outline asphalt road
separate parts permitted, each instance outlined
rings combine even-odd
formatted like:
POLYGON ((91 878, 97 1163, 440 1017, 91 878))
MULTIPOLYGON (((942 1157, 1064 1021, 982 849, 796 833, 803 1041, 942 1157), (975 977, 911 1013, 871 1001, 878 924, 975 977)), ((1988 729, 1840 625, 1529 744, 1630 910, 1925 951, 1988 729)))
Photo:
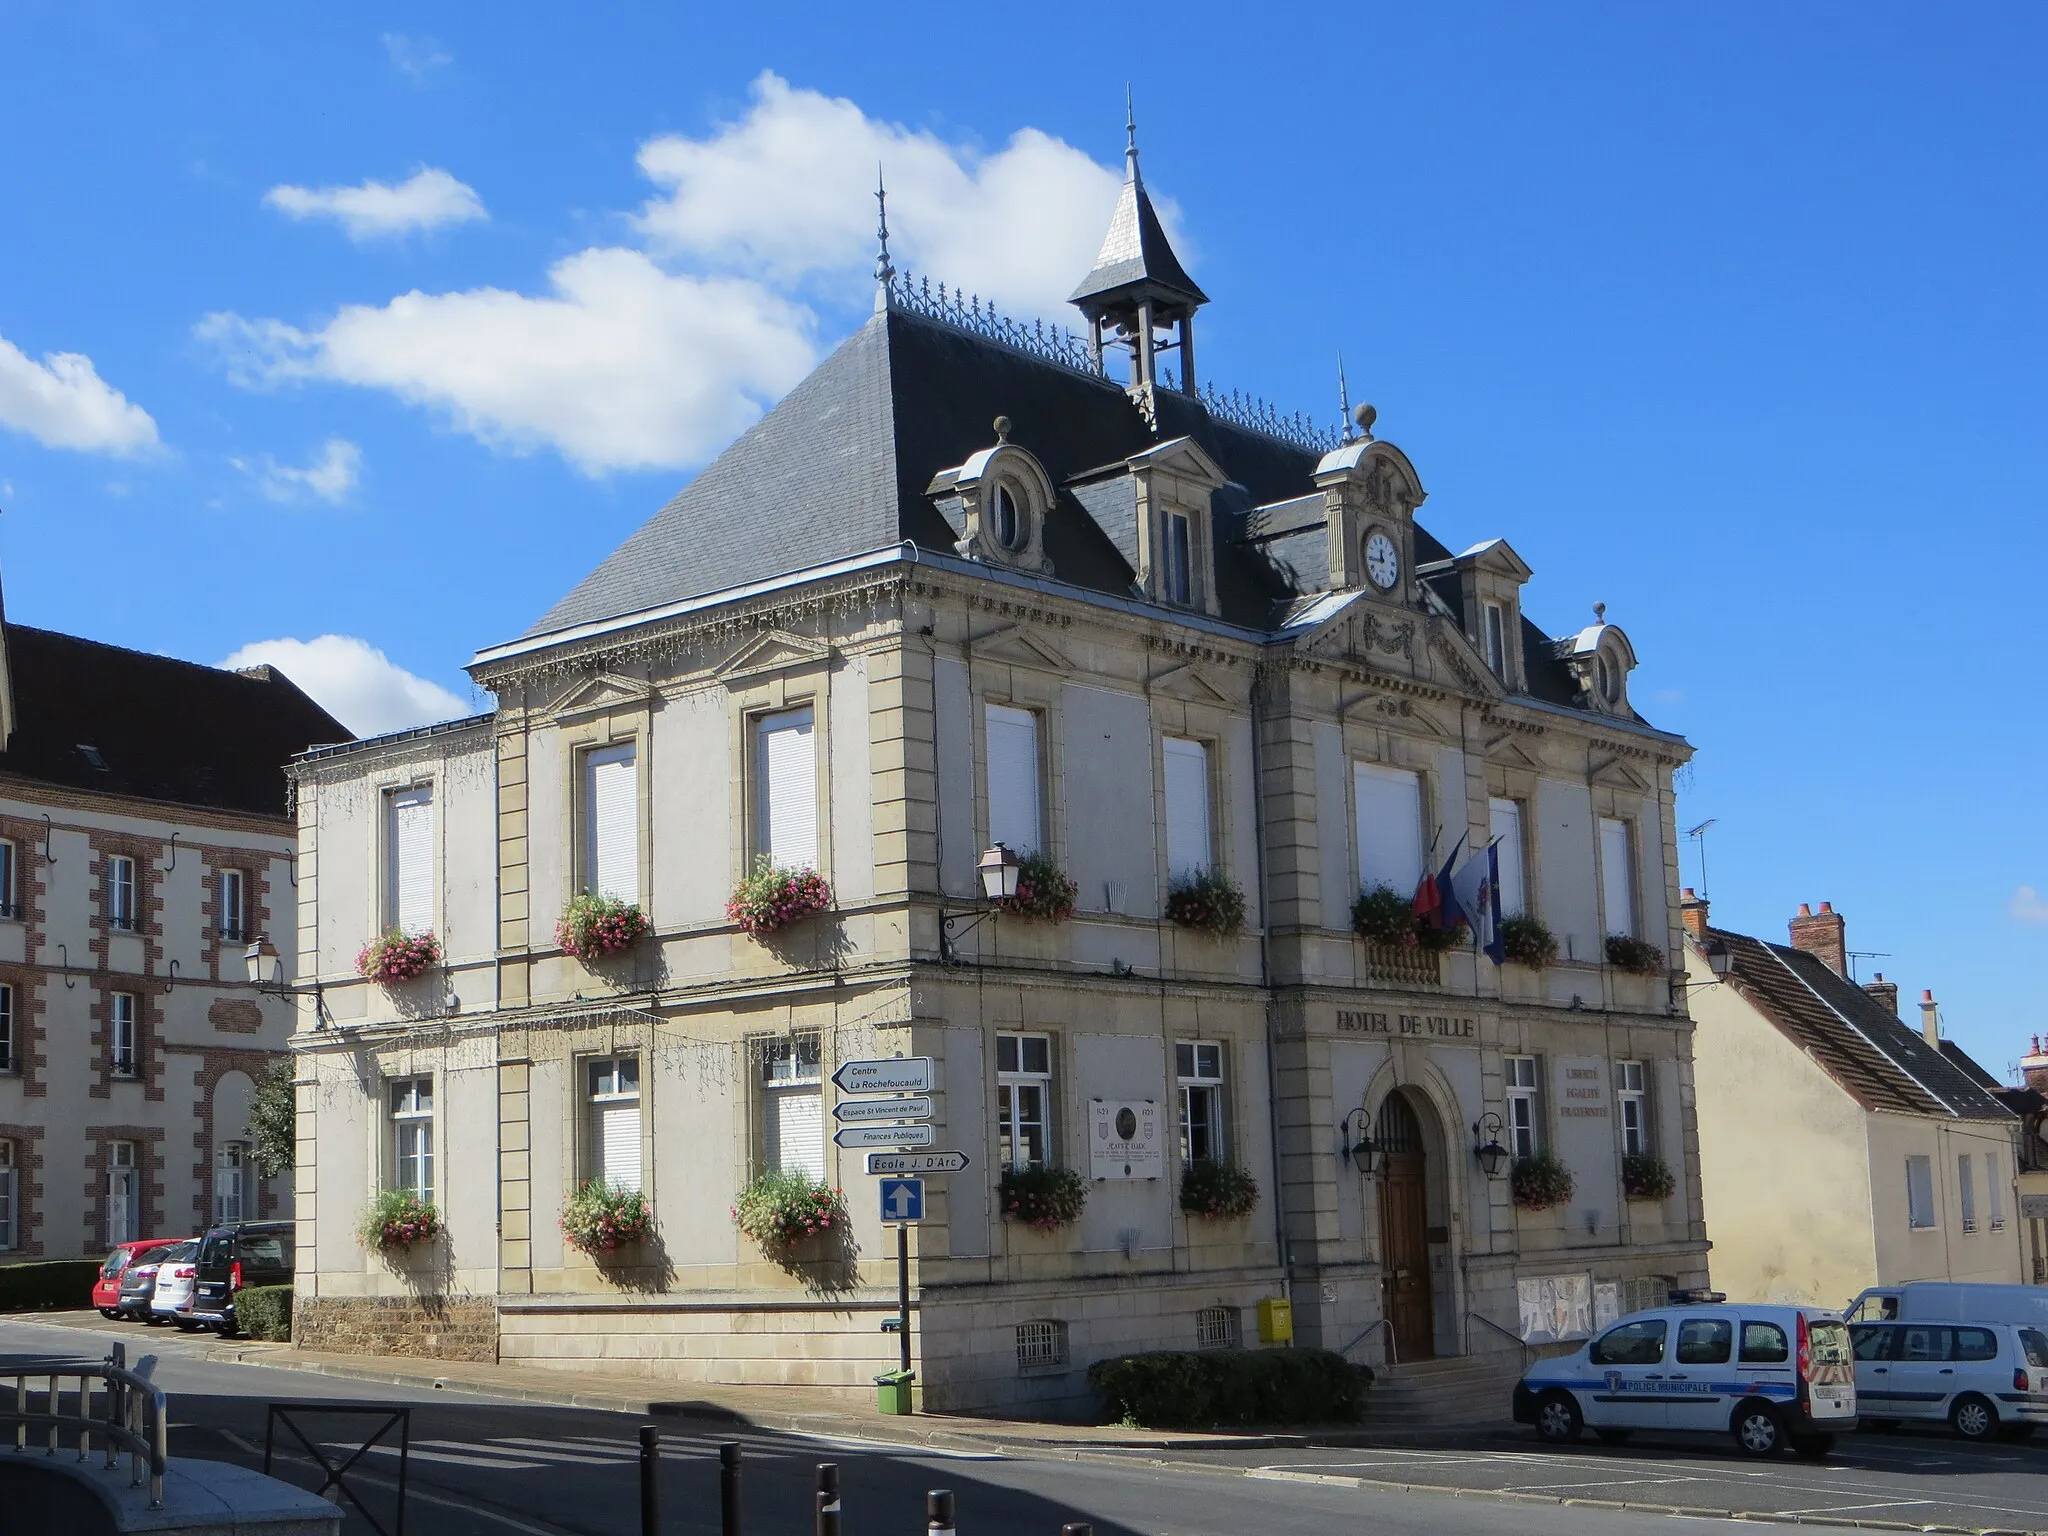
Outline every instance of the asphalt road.
MULTIPOLYGON (((1495 1532, 1507 1525, 1528 1536, 1620 1536, 1669 1525, 1677 1531, 1735 1530, 1735 1523, 1552 1504, 1399 1492, 1349 1481, 1366 1478, 1490 1487, 1582 1489, 1584 1498, 1661 1497, 1667 1484, 1686 1490, 1668 1503, 1730 1506, 1721 1489, 1804 1508, 1849 1507, 1870 1496, 1862 1448, 1851 1466, 1753 1465, 1717 1453, 1595 1450, 1564 1456, 1508 1448, 1472 1452, 1346 1451, 1217 1455, 1205 1470, 1126 1459, 980 1454, 718 1427, 677 1419, 663 1421, 662 1532, 690 1536, 719 1530, 718 1445, 741 1443, 746 1536, 801 1536, 812 1529, 813 1468, 828 1459, 840 1465, 846 1536, 922 1533, 926 1490, 952 1489, 961 1536, 1055 1536, 1064 1521, 1091 1520, 1100 1536, 1324 1536, 1339 1523, 1393 1536, 1495 1532)), ((129 1360, 158 1353, 157 1381, 172 1395, 172 1454, 260 1465, 270 1401, 412 1403, 407 1529, 441 1536, 639 1536, 636 1419, 621 1415, 361 1384, 276 1367, 222 1364, 203 1359, 211 1339, 129 1329, 129 1360)), ((1966 1452, 1945 1443, 1903 1440, 1884 1449, 1911 1463, 1884 1474, 1913 1484, 1929 1499, 1898 1518, 1937 1524, 1966 1509, 1970 1527, 2048 1525, 2048 1463, 2031 1451, 1966 1452), (1987 1467, 2001 1472, 1973 1497, 1987 1467)), ((97 1357, 106 1335, 11 1319, 0 1323, 0 1360, 97 1357)), ((366 1503, 389 1524, 395 1496, 396 1451, 373 1450, 353 1479, 366 1503)), ((313 1461, 301 1453, 276 1461, 275 1474, 308 1487, 318 1481, 313 1461)), ((343 1454, 341 1421, 306 1418, 330 1458, 343 1454)), ((344 1530, 358 1536, 373 1528, 352 1512, 344 1530)))

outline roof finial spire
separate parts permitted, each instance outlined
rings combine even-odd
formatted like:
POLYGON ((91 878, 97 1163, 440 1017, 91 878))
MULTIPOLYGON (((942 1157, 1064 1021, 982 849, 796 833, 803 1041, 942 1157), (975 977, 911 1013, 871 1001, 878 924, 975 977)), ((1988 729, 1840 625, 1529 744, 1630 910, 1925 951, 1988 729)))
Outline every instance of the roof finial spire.
POLYGON ((1341 350, 1338 351, 1337 360, 1339 376, 1341 440, 1345 443, 1353 441, 1354 436, 1352 428, 1351 411, 1348 395, 1348 385, 1341 350))
POLYGON ((1126 150, 1127 172, 1127 181, 1133 184, 1141 184, 1132 89, 1128 81, 1126 90, 1127 104, 1127 146, 1126 150))
POLYGON ((876 195, 878 206, 878 253, 875 266, 877 289, 875 305, 878 312, 888 307, 890 287, 896 271, 892 264, 888 247, 889 232, 886 220, 886 191, 882 167, 878 162, 878 181, 876 195))

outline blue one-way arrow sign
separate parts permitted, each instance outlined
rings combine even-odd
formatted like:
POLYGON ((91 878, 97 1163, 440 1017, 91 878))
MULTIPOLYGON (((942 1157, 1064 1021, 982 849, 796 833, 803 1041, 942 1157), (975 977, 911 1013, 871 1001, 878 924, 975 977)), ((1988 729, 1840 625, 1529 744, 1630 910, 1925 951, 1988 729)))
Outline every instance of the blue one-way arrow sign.
POLYGON ((880 1199, 882 1220, 886 1223, 913 1223, 922 1221, 924 1182, 918 1178, 883 1178, 880 1182, 880 1199))

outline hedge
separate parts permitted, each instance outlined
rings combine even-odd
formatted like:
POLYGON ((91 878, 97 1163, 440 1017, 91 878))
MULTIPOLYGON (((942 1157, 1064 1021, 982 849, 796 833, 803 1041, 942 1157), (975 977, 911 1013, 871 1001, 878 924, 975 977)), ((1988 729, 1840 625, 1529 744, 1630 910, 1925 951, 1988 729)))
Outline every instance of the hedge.
POLYGON ((0 1311, 43 1309, 83 1309, 92 1306, 91 1292, 99 1274, 102 1261, 91 1259, 18 1263, 0 1267, 0 1311))
POLYGON ((1208 1428, 1221 1425, 1264 1425, 1348 1422, 1360 1417, 1373 1376, 1369 1367, 1354 1365, 1332 1351, 1290 1348, 1146 1353, 1102 1360, 1089 1367, 1089 1384, 1104 1401, 1108 1420, 1162 1428, 1208 1428))
POLYGON ((252 1340, 290 1341, 293 1303, 293 1287, 289 1285, 246 1287, 234 1294, 235 1327, 252 1340))

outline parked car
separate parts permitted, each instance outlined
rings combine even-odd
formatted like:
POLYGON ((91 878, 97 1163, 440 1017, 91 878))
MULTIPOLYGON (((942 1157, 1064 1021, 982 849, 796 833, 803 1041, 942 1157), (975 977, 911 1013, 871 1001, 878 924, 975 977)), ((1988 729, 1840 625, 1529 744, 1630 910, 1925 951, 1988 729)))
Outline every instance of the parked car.
POLYGON ((179 1243, 152 1256, 157 1267, 155 1283, 149 1304, 149 1321, 153 1323, 175 1322, 183 1331, 192 1331, 200 1325, 182 1315, 190 1300, 196 1283, 196 1262, 200 1242, 195 1239, 179 1243))
POLYGON ((1513 1391, 1513 1417, 1553 1443, 1574 1442, 1588 1426, 1605 1442, 1624 1443, 1636 1430, 1729 1433, 1742 1453, 1763 1458, 1790 1448, 1807 1459, 1826 1456, 1837 1434, 1857 1428, 1856 1377, 1848 1330, 1836 1313, 1816 1308, 1760 1304, 1715 1304, 1658 1308, 1621 1319, 1570 1355, 1534 1362, 1513 1391))
POLYGON ((177 1240, 170 1240, 158 1245, 130 1262, 123 1272, 116 1310, 118 1316, 125 1320, 151 1322, 156 1320, 149 1311, 161 1258, 177 1246, 177 1240))
POLYGON ((1977 1323, 1880 1322, 1855 1324, 1850 1327, 1859 1402, 1865 1427, 1882 1429, 1902 1420, 1948 1423, 1961 1437, 1974 1440, 2030 1437, 2038 1424, 2048 1421, 2048 1333, 2033 1326, 1996 1321, 1977 1323))
POLYGON ((1896 1321, 1963 1322, 2001 1322, 2031 1326, 2048 1334, 2048 1288, 2019 1285, 1927 1281, 1869 1288, 1860 1293, 1843 1315, 1848 1323, 1896 1321))
POLYGON ((224 1337, 235 1333, 234 1294, 245 1287, 290 1284, 293 1280, 295 1227, 291 1221, 246 1221, 213 1227, 200 1239, 193 1298, 178 1315, 183 1320, 217 1329, 224 1337))
POLYGON ((92 1290, 92 1304, 106 1317, 113 1319, 120 1317, 120 1296, 123 1277, 130 1266, 140 1257, 180 1241, 174 1238, 153 1238, 125 1242, 115 1245, 104 1260, 92 1290))

